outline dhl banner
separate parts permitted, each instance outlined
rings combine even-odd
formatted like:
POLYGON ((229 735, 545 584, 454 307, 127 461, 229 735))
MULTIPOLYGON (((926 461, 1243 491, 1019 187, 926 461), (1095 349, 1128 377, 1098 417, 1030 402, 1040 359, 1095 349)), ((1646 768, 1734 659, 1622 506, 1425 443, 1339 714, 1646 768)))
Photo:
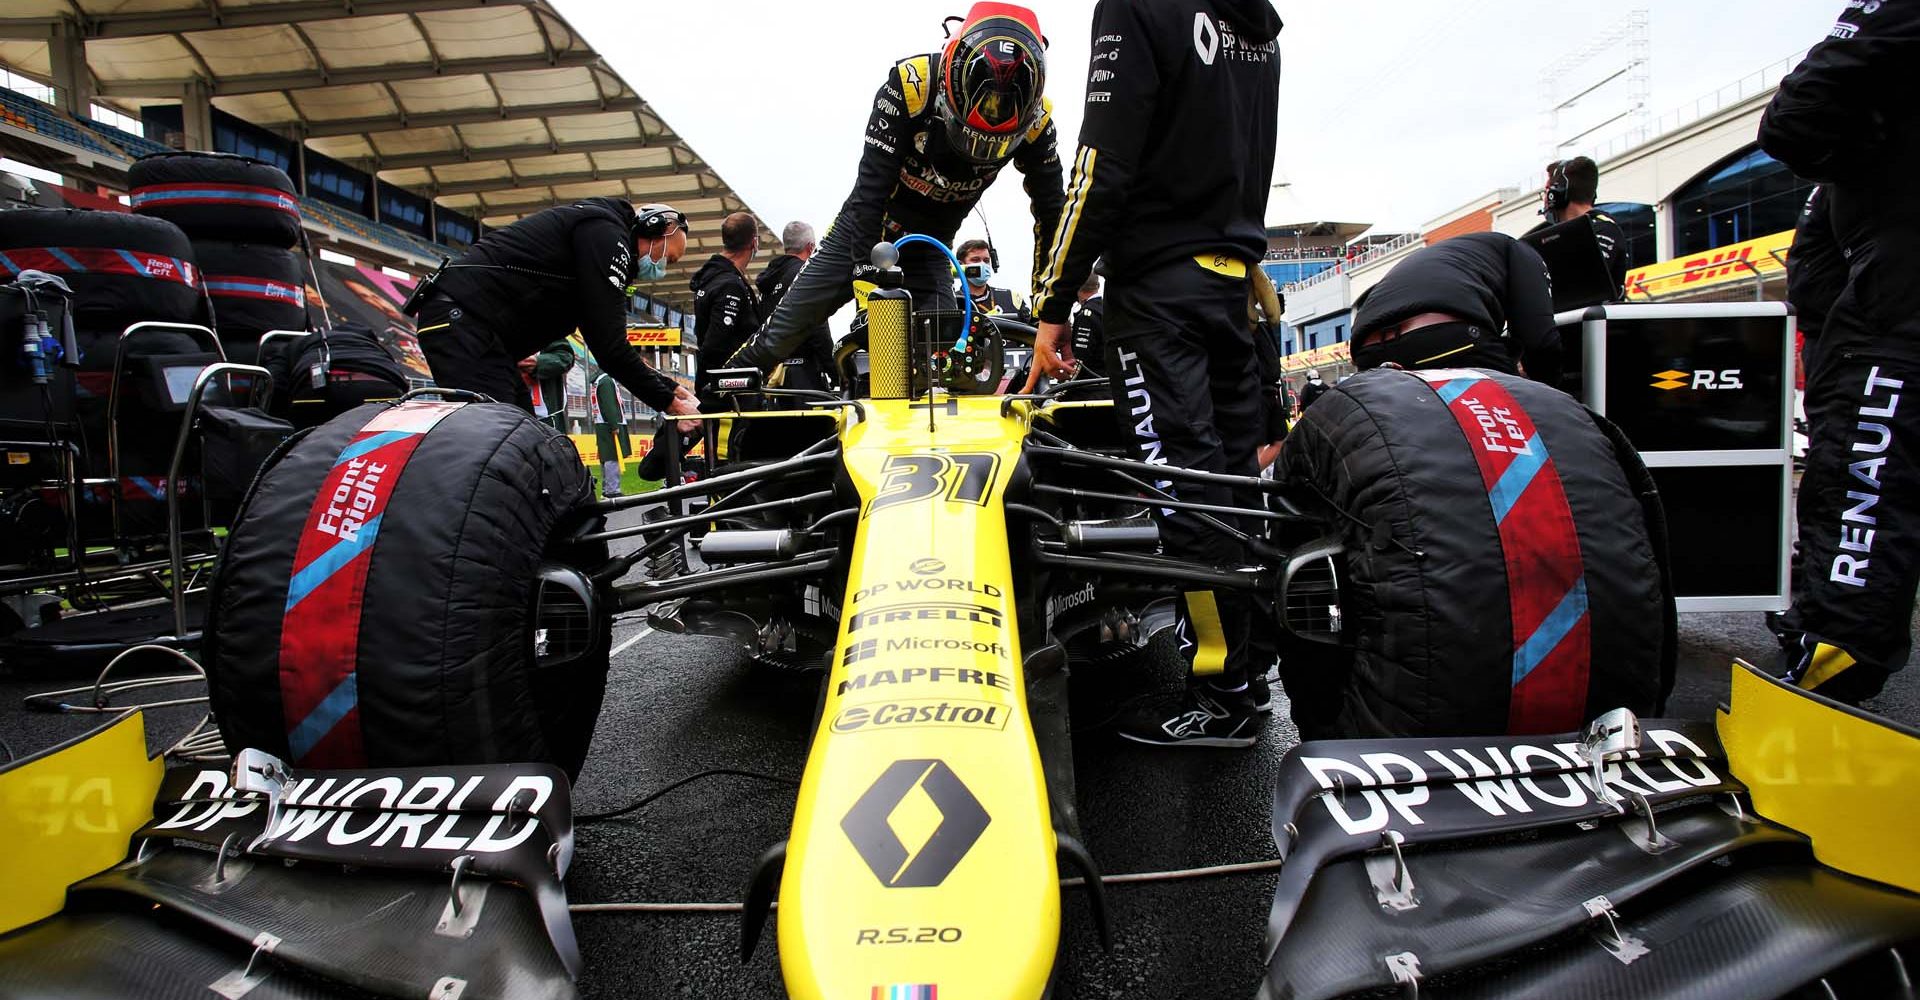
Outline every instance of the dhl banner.
POLYGON ((1720 284, 1758 277, 1771 278, 1783 272, 1785 261, 1794 233, 1788 230, 1741 243, 1683 256, 1630 271, 1626 280, 1628 302, 1657 299, 1679 293, 1696 291, 1720 284))
POLYGON ((681 332, 678 328, 662 327, 629 327, 626 332, 627 341, 631 345, 638 347, 681 347, 681 332))
POLYGON ((1340 342, 1285 356, 1282 360, 1283 371, 1287 374, 1295 374, 1307 369, 1333 365, 1350 361, 1350 343, 1340 342))

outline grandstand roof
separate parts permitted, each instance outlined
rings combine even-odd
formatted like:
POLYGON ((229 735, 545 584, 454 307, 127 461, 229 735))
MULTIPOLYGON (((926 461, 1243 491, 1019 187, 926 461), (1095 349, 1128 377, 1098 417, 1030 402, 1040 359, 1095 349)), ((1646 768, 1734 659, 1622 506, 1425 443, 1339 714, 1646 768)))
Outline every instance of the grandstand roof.
POLYGON ((204 87, 214 106, 243 120, 304 139, 309 148, 377 174, 380 180, 433 197, 440 204, 498 226, 548 206, 598 194, 672 203, 694 217, 694 236, 678 273, 687 273, 719 248, 717 221, 746 203, 545 0, 41 0, 7 0, 0 22, 0 63, 40 79, 52 75, 50 39, 64 31, 80 34, 98 102, 130 110, 151 103, 178 103, 189 88, 204 87))

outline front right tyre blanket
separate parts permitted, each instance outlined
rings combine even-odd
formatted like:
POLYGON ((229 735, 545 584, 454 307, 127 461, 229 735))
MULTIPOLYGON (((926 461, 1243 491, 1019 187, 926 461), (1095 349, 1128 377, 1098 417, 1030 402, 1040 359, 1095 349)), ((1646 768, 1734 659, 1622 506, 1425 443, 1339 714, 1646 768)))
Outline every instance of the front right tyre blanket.
POLYGON ((588 515, 592 483, 572 441, 515 407, 501 404, 415 401, 358 407, 308 433, 260 473, 228 538, 212 584, 204 650, 215 716, 229 749, 259 748, 301 767, 326 769, 541 761, 579 772, 604 693, 608 657, 605 622, 596 623, 587 652, 558 667, 537 664, 534 602, 543 563, 584 564, 605 553, 570 551, 556 532, 588 515))
POLYGON ((1328 530, 1345 544, 1344 578, 1340 588, 1343 647, 1300 644, 1282 656, 1283 680, 1307 739, 1566 732, 1615 707, 1656 715, 1672 685, 1676 622, 1666 562, 1664 518, 1653 481, 1624 436, 1569 395, 1533 381, 1475 368, 1412 372, 1382 369, 1362 373, 1331 388, 1304 413, 1286 440, 1274 475, 1326 506, 1328 530))

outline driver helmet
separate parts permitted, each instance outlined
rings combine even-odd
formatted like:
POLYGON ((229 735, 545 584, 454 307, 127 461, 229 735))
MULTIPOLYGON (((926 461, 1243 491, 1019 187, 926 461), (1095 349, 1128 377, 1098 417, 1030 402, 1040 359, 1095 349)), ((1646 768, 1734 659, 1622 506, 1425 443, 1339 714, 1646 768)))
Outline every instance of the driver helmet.
POLYGON ((1045 42, 1033 10, 1006 3, 977 2, 950 38, 943 53, 935 107, 952 148, 976 162, 989 163, 1008 158, 1042 113, 1045 84, 1045 42))

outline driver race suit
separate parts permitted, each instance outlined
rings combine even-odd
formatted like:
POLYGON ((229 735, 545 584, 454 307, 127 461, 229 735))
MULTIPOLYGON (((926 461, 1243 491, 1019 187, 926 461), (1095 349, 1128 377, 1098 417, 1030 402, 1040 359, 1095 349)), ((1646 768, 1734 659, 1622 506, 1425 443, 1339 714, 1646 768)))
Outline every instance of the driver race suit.
POLYGON ((1760 146, 1803 178, 1820 181, 1834 239, 1847 262, 1845 282, 1818 330, 1817 347, 1807 360, 1805 399, 1810 441, 1796 511, 1803 558, 1782 636, 1788 678, 1802 687, 1851 703, 1874 696, 1911 655, 1916 586, 1920 572, 1920 397, 1920 356, 1920 200, 1913 181, 1920 154, 1920 0, 1848 3, 1833 29, 1781 83, 1759 127, 1760 146))
MULTIPOLYGON (((838 375, 833 362, 835 347, 828 324, 822 322, 808 332, 796 354, 786 359, 784 373, 779 388, 811 390, 830 390, 837 384, 838 375)), ((755 282, 760 301, 759 326, 772 316, 804 267, 805 261, 794 255, 783 253, 774 257, 766 266, 755 282)))
POLYGON ((435 278, 418 313, 418 338, 437 382, 441 387, 477 391, 533 412, 531 397, 516 364, 549 343, 565 339, 577 329, 600 367, 647 405, 663 410, 672 403, 675 382, 647 365, 626 338, 627 288, 634 274, 633 207, 622 198, 596 197, 539 212, 489 232, 435 278))
MULTIPOLYGON (((769 370, 792 355, 808 334, 854 296, 855 267, 867 264, 873 245, 917 232, 949 245, 959 226, 1007 161, 978 163, 952 149, 934 109, 933 93, 940 70, 939 54, 914 56, 896 63, 874 98, 855 185, 827 234, 764 327, 728 364, 769 370)), ((1048 104, 1008 158, 1023 176, 1035 220, 1035 269, 1043 261, 1064 202, 1056 134, 1048 104)), ((899 265, 917 310, 954 307, 953 271, 941 250, 918 242, 901 249, 899 265)))
MULTIPOLYGON (((1095 7, 1085 109, 1066 210, 1035 291, 1034 313, 1041 322, 1064 323, 1097 257, 1107 261, 1104 319, 1106 364, 1118 415, 1138 457, 1150 463, 1252 477, 1263 426, 1253 327, 1248 323, 1249 272, 1263 257, 1267 246, 1264 217, 1277 140, 1280 19, 1265 0, 1204 0, 1177 6, 1145 0, 1103 0, 1095 7)), ((1254 664, 1248 637, 1262 611, 1246 592, 1195 588, 1184 593, 1176 626, 1183 654, 1198 674, 1219 673, 1212 685, 1224 691, 1244 687, 1254 664)), ((1197 513, 1161 511, 1162 551, 1199 565, 1238 566, 1248 559, 1243 543, 1206 525, 1197 513)), ((1180 500, 1231 507, 1235 498, 1226 486, 1163 485, 1180 500)))

